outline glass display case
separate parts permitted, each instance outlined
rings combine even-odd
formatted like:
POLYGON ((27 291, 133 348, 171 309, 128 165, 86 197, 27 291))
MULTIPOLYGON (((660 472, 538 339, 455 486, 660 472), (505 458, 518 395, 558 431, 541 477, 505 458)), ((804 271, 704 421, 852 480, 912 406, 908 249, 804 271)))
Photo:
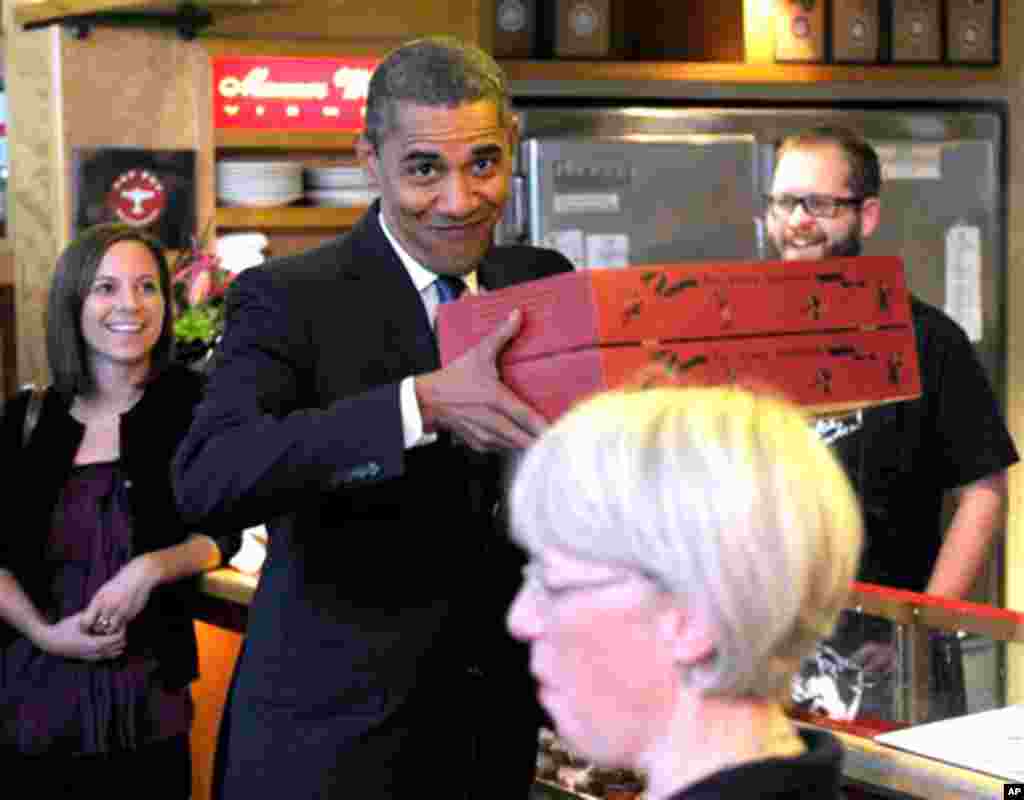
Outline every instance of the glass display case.
MULTIPOLYGON (((870 584, 855 583, 850 605, 834 636, 822 644, 794 680, 790 715, 798 725, 826 728, 844 743, 844 781, 847 798, 901 797, 930 798, 1004 797, 1004 784, 1024 781, 1024 705, 1009 704, 1006 665, 1008 649, 1024 640, 1024 615, 986 605, 954 601, 870 584)), ((643 776, 595 766, 578 757, 547 730, 540 737, 537 780, 533 800, 643 798, 643 776)))

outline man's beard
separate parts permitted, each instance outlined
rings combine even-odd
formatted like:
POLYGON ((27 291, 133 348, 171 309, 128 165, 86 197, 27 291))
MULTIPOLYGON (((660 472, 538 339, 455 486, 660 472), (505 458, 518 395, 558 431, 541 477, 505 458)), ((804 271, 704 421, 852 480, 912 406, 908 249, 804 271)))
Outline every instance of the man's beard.
POLYGON ((858 231, 854 228, 849 235, 838 241, 829 244, 825 249, 825 257, 837 257, 860 256, 862 249, 862 242, 858 231))
MULTIPOLYGON (((851 228, 849 234, 841 239, 825 244, 822 251, 822 258, 859 256, 862 251, 862 241, 858 225, 851 228)), ((767 238, 771 245, 775 257, 783 260, 787 241, 784 237, 781 244, 776 237, 769 235, 767 238)))

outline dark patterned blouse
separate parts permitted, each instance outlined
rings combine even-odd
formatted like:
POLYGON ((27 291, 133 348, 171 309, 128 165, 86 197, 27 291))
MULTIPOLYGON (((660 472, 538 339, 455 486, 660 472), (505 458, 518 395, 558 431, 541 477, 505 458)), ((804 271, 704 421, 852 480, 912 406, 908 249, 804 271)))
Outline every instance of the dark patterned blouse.
MULTIPOLYGON (((10 707, 0 709, 4 740, 25 754, 90 754, 135 749, 147 743, 189 732, 192 715, 191 699, 187 687, 170 693, 151 678, 157 664, 150 651, 132 644, 132 627, 128 624, 126 652, 116 660, 86 662, 43 653, 22 636, 7 647, 0 675, 10 707)), ((56 509, 47 555, 52 603, 45 613, 53 622, 85 609, 98 589, 110 579, 132 558, 132 526, 124 477, 117 461, 74 466, 56 509)))

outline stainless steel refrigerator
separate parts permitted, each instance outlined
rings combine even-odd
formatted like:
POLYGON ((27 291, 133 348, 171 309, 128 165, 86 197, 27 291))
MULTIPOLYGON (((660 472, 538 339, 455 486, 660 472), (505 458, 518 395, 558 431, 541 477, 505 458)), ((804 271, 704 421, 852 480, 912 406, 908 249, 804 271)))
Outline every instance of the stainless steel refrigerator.
MULTIPOLYGON (((866 254, 902 255, 910 289, 924 300, 949 312, 969 333, 1000 397, 1004 389, 1004 291, 1006 271, 1004 109, 996 105, 902 108, 792 107, 768 108, 593 105, 576 108, 520 102, 522 140, 513 195, 499 238, 556 247, 581 268, 716 259, 745 260, 773 257, 762 226, 763 196, 770 188, 776 143, 788 134, 821 124, 840 124, 858 131, 878 149, 883 167, 882 224, 865 245, 866 254)), ((1000 545, 975 599, 999 604, 1002 551, 1000 545)), ((985 648, 986 661, 975 687, 985 695, 1002 693, 991 648, 985 648)))

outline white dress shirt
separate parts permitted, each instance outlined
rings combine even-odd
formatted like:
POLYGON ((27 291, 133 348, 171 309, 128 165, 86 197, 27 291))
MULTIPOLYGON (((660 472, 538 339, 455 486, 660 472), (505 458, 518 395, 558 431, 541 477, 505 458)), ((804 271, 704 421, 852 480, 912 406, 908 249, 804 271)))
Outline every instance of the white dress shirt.
MULTIPOLYGON (((386 237, 398 255, 420 295, 432 327, 436 322, 437 310, 439 303, 438 287, 434 284, 437 275, 424 267, 409 254, 392 234, 382 213, 379 213, 379 222, 386 237)), ((433 442, 436 438, 436 434, 424 432, 422 416, 415 393, 414 376, 403 378, 400 384, 400 404, 403 427, 404 441, 406 449, 433 442)), ((476 276, 475 272, 462 276, 466 282, 466 292, 476 293, 476 276)))

